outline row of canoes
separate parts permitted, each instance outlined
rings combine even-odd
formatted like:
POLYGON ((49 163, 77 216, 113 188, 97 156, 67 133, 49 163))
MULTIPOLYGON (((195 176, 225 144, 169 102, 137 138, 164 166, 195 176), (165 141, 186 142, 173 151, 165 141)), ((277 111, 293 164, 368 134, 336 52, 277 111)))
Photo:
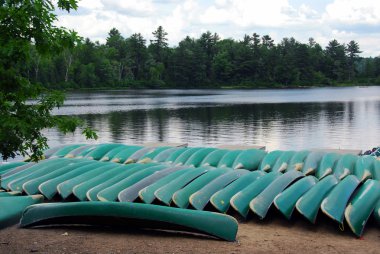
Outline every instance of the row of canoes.
MULTIPOLYGON (((75 198, 81 201, 109 201, 104 203, 110 205, 112 201, 139 202, 196 209, 191 211, 209 209, 224 213, 234 209, 245 218, 251 212, 263 219, 273 205, 290 220, 293 211, 297 211, 314 224, 319 210, 341 225, 345 220, 356 235, 361 235, 365 224, 372 213, 380 221, 380 188, 379 184, 380 161, 368 156, 342 155, 331 153, 300 151, 275 151, 268 153, 262 150, 230 150, 210 148, 158 147, 129 146, 117 144, 103 144, 101 145, 73 145, 52 149, 44 153, 47 159, 36 164, 30 163, 12 163, 0 167, 0 173, 2 177, 1 187, 14 195, 25 193, 29 195, 42 194, 48 201, 57 198, 66 199, 75 198)), ((75 216, 76 206, 81 206, 85 203, 76 203, 68 208, 75 216)), ((56 211, 50 204, 48 208, 58 212, 64 205, 60 204, 56 211)), ((93 206, 103 202, 89 202, 93 206)), ((130 209, 127 204, 115 203, 119 206, 123 205, 130 209)), ((142 204, 132 203, 138 207, 142 204)))

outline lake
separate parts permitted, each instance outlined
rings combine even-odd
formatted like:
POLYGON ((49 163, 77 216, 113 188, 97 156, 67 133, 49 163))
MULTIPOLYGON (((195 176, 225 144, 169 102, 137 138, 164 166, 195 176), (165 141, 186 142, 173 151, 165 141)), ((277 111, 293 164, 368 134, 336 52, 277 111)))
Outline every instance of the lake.
POLYGON ((64 106, 53 112, 59 115, 74 115, 81 118, 97 131, 100 138, 96 141, 86 141, 79 131, 72 134, 64 135, 53 129, 44 132, 48 138, 51 146, 62 144, 87 142, 94 143, 112 142, 130 144, 139 144, 147 142, 163 142, 188 143, 192 146, 214 146, 224 144, 255 145, 265 145, 268 150, 281 149, 299 149, 319 148, 366 149, 380 145, 380 87, 349 87, 347 88, 323 88, 280 90, 271 89, 259 90, 131 90, 76 92, 69 92, 64 106))

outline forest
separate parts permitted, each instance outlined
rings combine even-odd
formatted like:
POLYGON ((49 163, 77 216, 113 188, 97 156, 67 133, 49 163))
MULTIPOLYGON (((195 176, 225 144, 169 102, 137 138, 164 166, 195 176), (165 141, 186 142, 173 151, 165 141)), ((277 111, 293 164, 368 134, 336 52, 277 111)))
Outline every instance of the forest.
POLYGON ((104 44, 79 37, 74 47, 69 47, 58 54, 50 54, 41 56, 32 45, 30 61, 20 67, 21 74, 32 82, 38 82, 47 88, 62 89, 130 88, 216 88, 220 87, 231 88, 292 87, 323 86, 351 85, 362 84, 369 85, 380 84, 380 57, 372 57, 366 58, 360 57, 360 45, 354 41, 342 43, 334 39, 324 48, 311 37, 307 43, 302 43, 293 38, 283 38, 277 45, 269 35, 260 36, 259 34, 246 35, 241 40, 227 39, 221 39, 217 33, 205 32, 198 38, 191 38, 187 35, 177 46, 169 47, 168 42, 168 34, 161 25, 153 33, 153 39, 148 42, 140 33, 133 34, 129 37, 124 37, 115 27, 110 30, 104 44))

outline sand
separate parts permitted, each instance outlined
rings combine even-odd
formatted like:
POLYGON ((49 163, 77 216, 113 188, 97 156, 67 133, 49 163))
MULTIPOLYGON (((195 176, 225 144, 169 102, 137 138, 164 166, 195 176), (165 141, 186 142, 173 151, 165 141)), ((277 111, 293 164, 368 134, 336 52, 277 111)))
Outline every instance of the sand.
POLYGON ((118 229, 103 227, 73 226, 66 226, 32 229, 21 229, 16 226, 0 230, 0 253, 117 253, 380 253, 380 227, 373 222, 367 227, 362 238, 356 238, 347 227, 343 233, 337 225, 326 220, 320 219, 317 225, 312 225, 301 218, 295 218, 290 222, 278 216, 274 216, 272 220, 259 221, 254 219, 240 223, 236 242, 228 242, 201 235, 180 232, 137 229, 118 229))

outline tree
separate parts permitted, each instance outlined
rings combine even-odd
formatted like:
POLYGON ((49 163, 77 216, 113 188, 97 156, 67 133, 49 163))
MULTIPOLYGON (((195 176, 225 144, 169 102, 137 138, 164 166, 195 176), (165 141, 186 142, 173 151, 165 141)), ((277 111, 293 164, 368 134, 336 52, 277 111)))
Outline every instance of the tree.
MULTIPOLYGON (((75 42, 78 38, 76 33, 54 25, 57 19, 53 2, 49 0, 2 0, 0 4, 0 117, 0 152, 3 159, 13 158, 19 154, 24 156, 29 155, 35 160, 41 158, 44 149, 48 147, 46 137, 40 132, 46 128, 56 127, 65 133, 73 130, 84 123, 77 118, 53 116, 51 110, 62 105, 64 101, 64 96, 61 92, 48 91, 38 84, 32 83, 22 73, 25 63, 30 62, 31 47, 35 47, 38 54, 43 55, 60 52, 65 48, 73 47, 75 42)), ((77 8, 77 0, 58 0, 57 4, 58 8, 67 11, 77 8)), ((83 133, 89 138, 95 138, 96 134, 85 126, 83 133)))
POLYGON ((167 37, 168 33, 164 30, 162 26, 159 26, 156 31, 152 32, 154 39, 150 41, 153 54, 154 58, 157 61, 155 62, 159 62, 163 63, 164 61, 164 55, 165 51, 168 47, 168 45, 167 41, 168 41, 167 37))
POLYGON ((349 81, 353 80, 352 79, 355 75, 355 64, 357 60, 359 57, 359 55, 361 52, 359 48, 359 44, 353 40, 349 42, 346 48, 346 50, 348 61, 348 67, 349 77, 349 81))

